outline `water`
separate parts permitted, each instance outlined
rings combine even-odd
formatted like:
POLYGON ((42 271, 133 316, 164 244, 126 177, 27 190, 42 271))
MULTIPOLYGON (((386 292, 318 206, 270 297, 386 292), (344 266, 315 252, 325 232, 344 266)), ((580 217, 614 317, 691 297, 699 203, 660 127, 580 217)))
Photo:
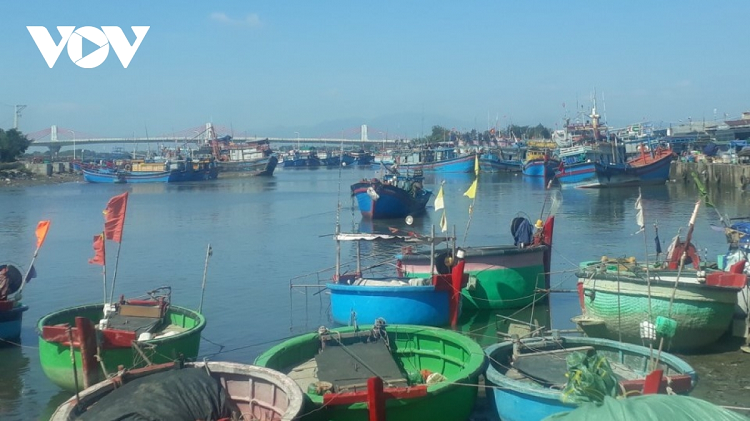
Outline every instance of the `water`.
MULTIPOLYGON (((312 330, 327 322, 325 295, 289 291, 290 279, 335 265, 335 244, 331 238, 338 213, 343 231, 358 229, 361 218, 349 195, 349 184, 374 175, 374 170, 350 169, 278 170, 273 178, 226 178, 204 183, 143 185, 96 185, 83 183, 0 189, 0 261, 27 267, 34 252, 36 222, 47 218, 53 222, 36 264, 38 275, 24 290, 24 301, 30 308, 24 317, 21 347, 0 347, 0 420, 45 419, 71 394, 63 392, 46 379, 39 364, 35 322, 52 310, 103 300, 101 267, 86 263, 93 256, 92 237, 103 229, 102 211, 111 197, 128 190, 130 194, 117 277, 116 295, 135 296, 162 285, 173 286, 173 304, 198 308, 207 245, 212 245, 203 310, 208 322, 201 346, 201 355, 250 364, 258 354, 284 338, 312 330)), ((639 190, 629 188, 605 190, 562 190, 563 204, 558 208, 554 240, 552 287, 562 290, 575 288, 574 270, 581 260, 597 260, 604 254, 620 257, 644 255, 644 236, 636 233, 634 204, 639 190)), ((482 174, 468 230, 470 200, 462 194, 472 182, 473 174, 457 174, 438 178, 428 175, 424 185, 436 193, 443 180, 448 224, 455 227, 460 246, 511 243, 510 220, 522 211, 534 222, 551 203, 543 182, 511 174, 482 174)), ((654 254, 653 223, 658 222, 663 249, 681 226, 683 236, 698 193, 693 185, 678 183, 642 188, 647 227, 646 243, 650 253, 654 254)), ((569 318, 579 313, 576 295, 560 292, 552 297, 548 316, 543 308, 505 313, 520 320, 550 320, 553 328, 572 328, 569 318)), ((719 220, 713 209, 701 207, 693 241, 713 259, 725 250, 724 235, 709 228, 719 220)), ((729 188, 711 191, 712 201, 729 216, 745 215, 748 208, 748 194, 729 188)), ((496 327, 494 314, 464 315, 461 329, 486 344, 494 340, 496 327)), ((426 233, 440 221, 440 213, 431 209, 410 228, 401 221, 362 223, 363 231, 386 230, 389 226, 426 233)), ((117 244, 108 242, 110 283, 117 244)), ((343 254, 351 258, 353 252, 345 247, 343 254)))

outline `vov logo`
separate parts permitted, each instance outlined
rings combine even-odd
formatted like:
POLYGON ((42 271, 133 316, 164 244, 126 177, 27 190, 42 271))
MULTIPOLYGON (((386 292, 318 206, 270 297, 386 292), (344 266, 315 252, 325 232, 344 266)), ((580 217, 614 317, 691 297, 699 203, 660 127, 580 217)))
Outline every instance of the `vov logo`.
POLYGON ((67 52, 73 63, 82 68, 95 68, 102 64, 108 56, 110 44, 125 69, 127 68, 151 26, 130 26, 136 37, 135 42, 131 45, 120 27, 112 26, 102 26, 101 30, 90 26, 81 27, 77 29, 73 26, 58 26, 57 29, 61 37, 59 44, 55 44, 48 30, 42 26, 26 26, 42 55, 49 67, 52 69, 67 43, 67 52), (84 57, 83 52, 83 38, 100 47, 84 57))

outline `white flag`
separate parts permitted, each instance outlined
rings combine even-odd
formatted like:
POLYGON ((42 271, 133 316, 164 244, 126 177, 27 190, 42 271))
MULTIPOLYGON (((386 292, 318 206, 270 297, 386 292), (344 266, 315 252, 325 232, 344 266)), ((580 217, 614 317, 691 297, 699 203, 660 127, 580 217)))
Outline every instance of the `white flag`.
POLYGON ((635 208, 637 211, 636 220, 638 227, 639 225, 639 230, 636 234, 641 232, 645 230, 645 225, 644 220, 643 209, 641 201, 641 195, 639 190, 639 195, 635 203, 635 208))
POLYGON ((442 213, 440 224, 441 232, 445 233, 448 231, 448 227, 446 215, 445 211, 443 211, 443 215, 442 213))
POLYGON ((443 186, 441 185, 439 192, 435 199, 434 204, 435 211, 437 211, 441 209, 444 209, 444 201, 443 190, 443 186))

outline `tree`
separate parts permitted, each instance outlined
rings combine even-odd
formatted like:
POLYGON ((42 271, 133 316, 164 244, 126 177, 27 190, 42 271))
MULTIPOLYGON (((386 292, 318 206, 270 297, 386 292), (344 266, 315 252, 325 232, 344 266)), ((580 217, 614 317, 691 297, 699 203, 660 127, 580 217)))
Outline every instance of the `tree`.
POLYGON ((31 141, 17 129, 13 129, 6 131, 0 129, 0 162, 13 162, 28 149, 31 144, 31 141))

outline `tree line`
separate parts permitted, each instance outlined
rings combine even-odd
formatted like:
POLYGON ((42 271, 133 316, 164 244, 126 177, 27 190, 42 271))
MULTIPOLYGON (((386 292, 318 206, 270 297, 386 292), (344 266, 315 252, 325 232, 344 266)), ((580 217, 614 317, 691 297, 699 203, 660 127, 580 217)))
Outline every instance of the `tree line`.
POLYGON ((0 163, 14 162, 22 155, 23 155, 31 144, 31 141, 23 134, 19 130, 15 129, 6 130, 0 129, 0 163))
POLYGON ((498 131, 491 129, 480 132, 475 129, 470 131, 462 132, 447 128, 437 125, 433 126, 431 134, 413 140, 412 142, 418 144, 438 144, 444 142, 451 142, 456 143, 461 141, 467 144, 472 144, 477 145, 490 143, 500 137, 511 139, 551 139, 551 130, 539 123, 537 126, 527 126, 509 125, 504 131, 498 131))

